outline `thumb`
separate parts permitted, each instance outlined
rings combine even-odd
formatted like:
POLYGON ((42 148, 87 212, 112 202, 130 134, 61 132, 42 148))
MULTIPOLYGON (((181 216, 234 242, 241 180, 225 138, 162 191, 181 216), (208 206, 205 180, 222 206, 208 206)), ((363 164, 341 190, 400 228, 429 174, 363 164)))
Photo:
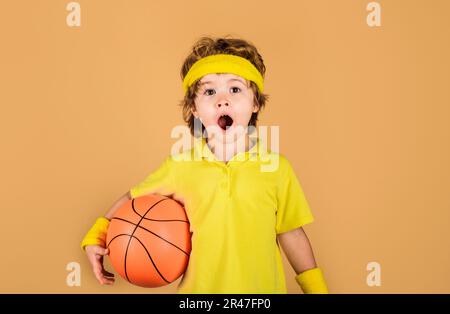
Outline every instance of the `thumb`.
POLYGON ((103 255, 107 255, 109 253, 108 248, 100 248, 98 252, 98 254, 103 255))
POLYGON ((100 255, 104 255, 108 254, 108 249, 106 248, 102 248, 104 247, 97 246, 95 252, 96 254, 100 255))

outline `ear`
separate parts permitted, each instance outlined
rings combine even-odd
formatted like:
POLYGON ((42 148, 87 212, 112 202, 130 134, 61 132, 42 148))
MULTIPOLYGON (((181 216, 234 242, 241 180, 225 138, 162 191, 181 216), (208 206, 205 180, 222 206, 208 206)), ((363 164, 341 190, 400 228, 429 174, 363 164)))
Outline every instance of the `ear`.
POLYGON ((197 112, 195 107, 194 107, 190 109, 192 110, 191 111, 194 116, 194 117, 198 119, 199 117, 199 116, 198 112, 197 112))
POLYGON ((253 105, 253 109, 252 112, 254 113, 258 112, 260 108, 259 107, 256 103, 253 105))

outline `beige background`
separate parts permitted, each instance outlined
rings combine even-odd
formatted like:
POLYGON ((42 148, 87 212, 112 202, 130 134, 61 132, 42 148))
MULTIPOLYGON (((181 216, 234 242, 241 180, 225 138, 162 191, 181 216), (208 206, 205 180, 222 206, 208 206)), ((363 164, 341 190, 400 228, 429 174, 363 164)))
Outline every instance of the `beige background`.
MULTIPOLYGON (((450 1, 379 1, 382 7, 382 27, 370 28, 366 23, 368 1, 175 1, 80 1, 82 27, 73 28, 66 26, 66 1, 1 1, 0 18, 1 189, 2 197, 0 227, 2 252, 0 262, 0 292, 115 293, 158 293, 175 292, 176 283, 162 289, 141 289, 120 280, 112 287, 98 285, 78 244, 96 217, 104 213, 117 198, 159 165, 175 140, 170 138, 171 128, 182 123, 180 109, 177 105, 182 96, 179 69, 192 44, 202 35, 219 36, 229 34, 251 40, 259 49, 267 65, 266 91, 271 97, 259 124, 280 126, 282 152, 292 161, 317 221, 305 227, 332 293, 450 293, 450 157, 449 95, 450 77, 450 1), (381 265, 381 287, 368 287, 366 265, 373 260, 381 265), (81 287, 67 287, 68 262, 80 262, 82 272, 81 287)), ((294 272, 285 259, 289 293, 301 293, 294 280, 294 272)))

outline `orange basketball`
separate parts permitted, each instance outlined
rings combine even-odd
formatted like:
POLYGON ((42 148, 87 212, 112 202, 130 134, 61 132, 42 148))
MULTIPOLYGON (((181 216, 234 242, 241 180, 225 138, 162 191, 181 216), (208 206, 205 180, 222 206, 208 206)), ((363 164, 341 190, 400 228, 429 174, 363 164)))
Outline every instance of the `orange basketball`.
POLYGON ((187 266, 191 249, 191 243, 189 227, 189 223, 183 206, 171 198, 155 194, 134 198, 118 209, 111 221, 107 233, 106 244, 110 251, 109 256, 112 266, 120 276, 133 284, 144 287, 159 287, 173 282, 183 274, 187 266))

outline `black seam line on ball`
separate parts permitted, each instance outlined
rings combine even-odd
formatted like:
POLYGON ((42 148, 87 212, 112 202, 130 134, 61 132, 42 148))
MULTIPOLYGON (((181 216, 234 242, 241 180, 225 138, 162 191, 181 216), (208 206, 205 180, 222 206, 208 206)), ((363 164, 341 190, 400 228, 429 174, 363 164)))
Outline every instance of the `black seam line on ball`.
POLYGON ((159 235, 148 229, 140 225, 137 225, 132 222, 122 218, 116 217, 112 218, 118 220, 120 220, 129 223, 150 233, 164 241, 171 245, 175 247, 184 253, 189 256, 189 254, 175 244, 165 239, 159 235))
MULTIPOLYGON (((108 247, 115 239, 120 237, 121 236, 126 236, 134 238, 140 243, 147 253, 147 254, 151 261, 154 267, 163 280, 167 282, 167 283, 171 283, 165 279, 160 272, 148 251, 142 243, 138 238, 129 234, 120 234, 118 235, 117 235, 109 242, 108 247)), ((131 281, 130 281, 128 277, 127 278, 127 279, 129 282, 133 282, 131 281)), ((125 271, 126 270, 126 266, 124 266, 125 271)))
MULTIPOLYGON (((137 225, 135 227, 130 236, 126 249, 124 259, 125 274, 128 281, 130 281, 128 276, 126 264, 127 262, 127 255, 130 244, 135 232, 140 224, 143 218, 141 218, 137 225)), ((166 199, 161 199, 163 200, 160 200, 154 204, 145 212, 144 216, 155 206, 159 203, 165 200, 166 199)), ((134 205, 135 199, 133 199, 132 202, 132 206, 133 210, 135 210, 134 205)))

